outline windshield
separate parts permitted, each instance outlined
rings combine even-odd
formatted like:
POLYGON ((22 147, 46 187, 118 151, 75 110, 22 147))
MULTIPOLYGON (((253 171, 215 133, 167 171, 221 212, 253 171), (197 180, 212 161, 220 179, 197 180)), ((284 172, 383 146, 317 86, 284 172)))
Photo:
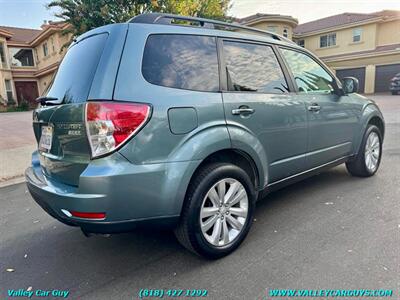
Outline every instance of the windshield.
POLYGON ((46 96, 56 98, 63 103, 74 103, 85 102, 88 96, 91 84, 101 55, 107 38, 109 34, 104 33, 104 34, 95 35, 88 38, 84 39, 71 47, 66 54, 62 62, 51 86, 46 96))

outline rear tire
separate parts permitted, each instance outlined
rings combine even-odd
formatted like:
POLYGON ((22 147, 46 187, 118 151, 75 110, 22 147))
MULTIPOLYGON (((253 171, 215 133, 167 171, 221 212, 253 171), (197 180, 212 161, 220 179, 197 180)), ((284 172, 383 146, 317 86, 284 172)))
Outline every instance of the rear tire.
POLYGON ((231 253, 242 243, 250 229, 252 223, 256 197, 254 187, 247 173, 236 165, 225 163, 214 163, 203 167, 195 174, 188 188, 182 211, 180 222, 175 231, 175 235, 180 243, 189 250, 198 255, 211 259, 215 259, 223 257, 231 253))
POLYGON ((398 91, 392 91, 392 93, 391 91, 392 95, 398 95, 398 91))
POLYGON ((382 135, 378 127, 374 125, 369 125, 365 133, 357 155, 354 160, 346 163, 347 170, 351 175, 361 177, 366 177, 373 176, 377 171, 379 167, 381 159, 382 153, 382 135))

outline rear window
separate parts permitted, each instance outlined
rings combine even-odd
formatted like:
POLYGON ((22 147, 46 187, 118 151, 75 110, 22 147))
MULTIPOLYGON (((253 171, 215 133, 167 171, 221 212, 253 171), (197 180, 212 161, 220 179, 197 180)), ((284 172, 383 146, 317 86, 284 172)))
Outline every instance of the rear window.
POLYGON ((81 41, 70 48, 66 54, 62 62, 51 86, 47 94, 48 97, 54 97, 60 100, 64 103, 72 103, 83 102, 87 99, 92 81, 108 35, 109 34, 104 33, 87 38, 81 41))
POLYGON ((168 34, 164 35, 152 35, 148 37, 144 52, 142 66, 142 72, 145 79, 152 84, 175 88, 211 92, 219 90, 219 80, 216 41, 215 37, 188 35, 181 35, 168 34))

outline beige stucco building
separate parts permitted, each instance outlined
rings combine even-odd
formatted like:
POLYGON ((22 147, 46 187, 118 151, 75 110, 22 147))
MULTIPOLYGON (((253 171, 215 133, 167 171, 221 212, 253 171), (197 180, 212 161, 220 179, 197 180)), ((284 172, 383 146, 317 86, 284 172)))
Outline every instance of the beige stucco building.
POLYGON ((366 93, 387 92, 389 87, 389 81, 395 74, 400 72, 400 11, 386 10, 368 14, 352 13, 345 13, 324 18, 295 26, 291 23, 284 22, 292 17, 285 16, 257 14, 246 18, 240 19, 240 23, 246 25, 270 31, 272 19, 277 29, 276 33, 283 34, 283 27, 293 31, 287 35, 300 45, 313 52, 335 71, 339 78, 350 76, 358 77, 360 84, 360 91, 366 93))
POLYGON ((50 22, 43 25, 41 30, 0 26, 0 102, 4 103, 12 99, 18 102, 25 101, 29 102, 33 107, 35 99, 46 90, 66 50, 63 46, 68 42, 71 36, 62 34, 68 25, 58 22, 50 22))
MULTIPOLYGON (((370 93, 388 91, 388 83, 391 77, 400 72, 400 11, 383 10, 379 12, 367 14, 353 13, 346 13, 333 16, 298 25, 298 21, 294 17, 275 14, 256 14, 236 21, 248 26, 277 33, 295 41, 300 45, 312 51, 334 70, 339 78, 347 76, 353 76, 359 79, 361 92, 370 93)), ((46 90, 66 50, 63 46, 70 40, 71 36, 62 34, 68 25, 60 22, 50 22, 43 25, 41 30, 0 26, 0 103, 5 103, 11 99, 18 101, 26 100, 34 105, 34 99, 46 90)))
POLYGON ((248 17, 244 18, 238 20, 241 24, 247 26, 276 33, 285 37, 292 39, 293 35, 293 30, 298 24, 298 20, 290 16, 281 15, 277 14, 263 14, 257 13, 259 14, 252 15, 248 17))

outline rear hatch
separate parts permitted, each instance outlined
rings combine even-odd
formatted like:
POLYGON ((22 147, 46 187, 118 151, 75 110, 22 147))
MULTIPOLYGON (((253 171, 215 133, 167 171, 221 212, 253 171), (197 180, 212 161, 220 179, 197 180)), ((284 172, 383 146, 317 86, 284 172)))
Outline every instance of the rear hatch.
MULTIPOLYGON (((109 39, 109 33, 103 32, 81 38, 69 48, 62 62, 51 86, 46 94, 46 104, 34 111, 34 118, 33 125, 36 139, 38 143, 38 148, 41 166, 44 174, 50 178, 69 185, 78 185, 79 176, 87 166, 91 158, 91 152, 85 126, 85 107, 94 77, 99 77, 96 73, 100 62, 106 53, 105 49, 109 39)), ((108 100, 112 100, 112 96, 108 100)))

